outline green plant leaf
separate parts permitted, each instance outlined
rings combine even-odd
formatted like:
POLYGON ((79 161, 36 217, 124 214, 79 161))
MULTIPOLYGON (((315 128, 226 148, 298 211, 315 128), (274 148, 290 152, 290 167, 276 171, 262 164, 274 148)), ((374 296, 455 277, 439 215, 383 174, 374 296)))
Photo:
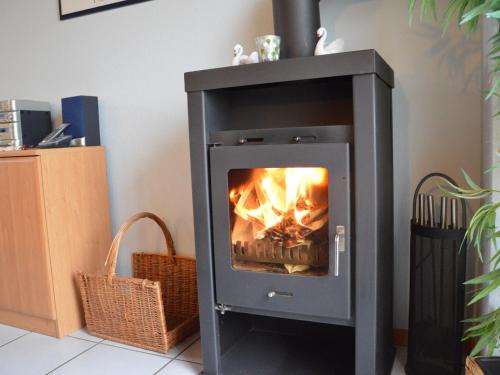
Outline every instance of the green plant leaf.
POLYGON ((500 287, 500 278, 493 281, 486 287, 480 290, 468 304, 468 306, 470 306, 489 295, 499 287, 500 287))
POLYGON ((433 15, 434 19, 437 19, 436 6, 435 0, 422 0, 422 4, 420 14, 420 19, 422 20, 431 13, 433 15))
POLYGON ((492 11, 494 12, 490 12, 486 13, 486 17, 489 18, 495 18, 499 19, 500 17, 500 11, 492 11))
POLYGON ((487 40, 494 44, 496 43, 494 42, 500 41, 500 32, 495 33, 492 37, 491 37, 487 40))
MULTIPOLYGON (((491 167, 487 169, 484 173, 485 174, 489 173, 493 171, 499 167, 500 167, 500 162, 495 162, 497 163, 494 163, 491 167)), ((495 114, 496 117, 499 113, 500 115, 500 111, 495 114)), ((497 151, 497 155, 498 153, 500 151, 497 151)))
POLYGON ((448 29, 449 25, 455 14, 457 14, 458 22, 459 24, 466 10, 471 9, 477 6, 478 0, 450 0, 446 9, 444 13, 443 18, 441 24, 444 32, 448 29))
POLYGON ((413 19, 413 15, 415 8, 416 4, 416 0, 409 0, 408 5, 408 12, 409 24, 412 25, 413 19))
POLYGON ((467 183, 472 189, 476 189, 476 190, 480 189, 480 188, 466 172, 463 168, 462 171, 462 172, 467 183))
POLYGON ((492 1, 486 1, 482 3, 482 4, 475 7, 471 10, 464 14, 460 22, 460 26, 461 25, 465 24, 471 21, 475 18, 489 11, 491 6, 492 6, 492 1))
POLYGON ((495 317, 497 312, 496 311, 492 311, 494 312, 487 313, 483 315, 476 317, 466 319, 461 322, 465 323, 478 323, 495 317))
POLYGON ((472 279, 465 282, 464 284, 469 285, 473 285, 482 284, 489 281, 493 280, 496 278, 500 278, 500 269, 498 269, 472 279))
POLYGON ((487 334, 482 336, 469 355, 473 357, 477 355, 489 344, 491 340, 496 340, 495 336, 494 335, 494 331, 492 331, 487 334))
MULTIPOLYGON (((483 319, 477 324, 467 329, 466 333, 472 337, 477 336, 478 332, 482 332, 484 329, 488 329, 488 327, 495 319, 495 315, 492 316, 485 319, 483 319)), ((464 339, 468 338, 466 336, 464 339)))
POLYGON ((495 78, 493 85, 488 93, 486 97, 486 100, 490 99, 493 95, 496 95, 500 87, 500 80, 496 79, 495 78))
POLYGON ((498 53, 500 52, 500 45, 496 46, 494 46, 488 54, 487 56, 489 57, 493 57, 498 53))
POLYGON ((495 216, 495 212, 487 211, 486 212, 483 216, 481 221, 478 222, 477 230, 475 238, 471 239, 474 244, 475 248, 479 251, 481 250, 482 244, 484 240, 490 229, 491 223, 491 215, 495 216))
POLYGON ((496 231, 492 237, 493 242, 494 240, 493 247, 498 250, 496 250, 496 251, 490 259, 488 263, 493 269, 497 269, 500 263, 500 251, 495 240, 498 238, 500 238, 500 231, 496 231))

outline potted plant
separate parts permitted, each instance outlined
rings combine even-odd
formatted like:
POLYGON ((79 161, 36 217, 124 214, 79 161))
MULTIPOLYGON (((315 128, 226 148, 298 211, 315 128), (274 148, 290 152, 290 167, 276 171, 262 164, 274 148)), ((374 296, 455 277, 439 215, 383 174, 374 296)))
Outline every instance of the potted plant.
MULTIPOLYGON (((492 255, 488 261, 489 270, 483 274, 466 282, 467 285, 478 287, 468 305, 476 304, 492 294, 499 291, 500 285, 500 232, 500 228, 496 223, 497 212, 500 208, 500 203, 494 195, 500 192, 498 188, 481 188, 464 172, 465 179, 469 187, 465 189, 454 186, 456 192, 447 192, 459 198, 482 200, 482 204, 472 217, 467 229, 466 238, 476 249, 479 257, 483 262, 483 254, 485 241, 491 241, 493 248, 492 255)), ((500 374, 500 357, 478 359, 474 357, 483 352, 487 357, 491 357, 496 349, 500 349, 500 307, 497 307, 483 315, 465 320, 469 325, 465 333, 463 340, 473 339, 477 340, 467 360, 467 374, 500 374)), ((440 21, 445 31, 453 19, 457 16, 459 25, 464 26, 470 34, 475 32, 482 17, 500 20, 500 0, 449 0, 440 21)), ((486 96, 486 100, 500 94, 500 80, 498 76, 500 69, 500 31, 497 30, 490 40, 489 58, 493 61, 491 88, 486 96)), ((420 0, 420 19, 429 16, 439 19, 436 9, 436 0, 420 0)), ((409 19, 411 24, 417 4, 417 0, 409 0, 409 19)), ((500 167, 499 163, 494 168, 500 167)))

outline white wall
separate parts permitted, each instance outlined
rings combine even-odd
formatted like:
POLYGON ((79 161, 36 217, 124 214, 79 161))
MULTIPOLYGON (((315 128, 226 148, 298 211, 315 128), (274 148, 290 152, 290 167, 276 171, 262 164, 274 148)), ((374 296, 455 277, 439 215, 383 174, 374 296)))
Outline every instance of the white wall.
MULTIPOLYGON (((233 44, 240 42, 249 49, 256 35, 273 32, 271 0, 192 0, 176 1, 158 0, 60 22, 57 1, 17 0, 0 0, 0 29, 3 40, 9 42, 8 52, 0 51, 0 98, 25 98, 47 100, 52 103, 55 123, 60 124, 60 97, 80 94, 99 95, 102 143, 108 147, 108 165, 114 229, 130 215, 141 210, 150 210, 164 217, 172 231, 180 254, 194 254, 186 101, 183 86, 183 72, 226 65, 230 62, 233 44)), ((396 186, 395 326, 405 328, 407 318, 408 282, 409 202, 416 183, 427 172, 440 170, 458 178, 461 166, 478 178, 480 154, 480 43, 476 37, 466 40, 455 30, 442 39, 438 26, 417 24, 410 30, 406 18, 406 2, 399 0, 322 0, 322 23, 334 33, 345 38, 349 49, 376 48, 396 71, 396 89, 394 93, 394 118, 396 186)), ((119 259, 119 270, 129 272, 129 253, 135 249, 159 248, 163 242, 154 226, 141 224, 131 230, 119 259)))

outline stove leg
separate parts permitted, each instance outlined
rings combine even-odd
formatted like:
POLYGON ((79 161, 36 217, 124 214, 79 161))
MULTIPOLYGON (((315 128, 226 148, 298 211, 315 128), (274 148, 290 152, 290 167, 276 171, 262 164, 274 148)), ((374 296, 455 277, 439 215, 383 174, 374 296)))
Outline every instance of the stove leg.
POLYGON ((354 77, 353 81, 355 145, 355 198, 357 215, 354 227, 356 231, 355 258, 355 324, 356 328, 355 359, 356 375, 390 375, 394 350, 392 341, 393 255, 393 177, 391 89, 374 74, 354 77))

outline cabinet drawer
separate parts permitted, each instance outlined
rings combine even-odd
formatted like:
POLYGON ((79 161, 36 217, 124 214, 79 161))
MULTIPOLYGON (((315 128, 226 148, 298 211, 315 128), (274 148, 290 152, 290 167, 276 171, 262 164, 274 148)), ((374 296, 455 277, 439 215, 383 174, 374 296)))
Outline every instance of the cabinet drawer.
POLYGON ((12 311, 32 316, 55 320, 55 313, 47 238, 41 176, 41 164, 38 156, 28 157, 0 158, 0 309, 12 311))

